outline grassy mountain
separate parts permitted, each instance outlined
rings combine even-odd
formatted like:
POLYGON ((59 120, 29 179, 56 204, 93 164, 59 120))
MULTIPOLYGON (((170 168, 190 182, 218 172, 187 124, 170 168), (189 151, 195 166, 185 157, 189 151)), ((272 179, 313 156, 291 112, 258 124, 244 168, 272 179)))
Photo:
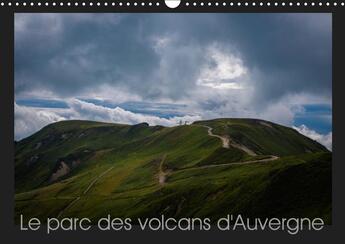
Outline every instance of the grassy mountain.
POLYGON ((250 119, 219 119, 208 121, 200 121, 190 125, 172 127, 150 126, 145 123, 132 126, 128 125, 81 121, 64 121, 49 125, 33 135, 15 144, 16 220, 21 213, 28 217, 37 217, 43 220, 48 216, 68 217, 66 216, 87 217, 95 220, 108 214, 119 217, 152 217, 162 214, 173 217, 209 217, 213 219, 230 213, 243 215, 249 217, 323 217, 329 224, 331 213, 331 154, 325 147, 289 128, 266 121, 250 119))

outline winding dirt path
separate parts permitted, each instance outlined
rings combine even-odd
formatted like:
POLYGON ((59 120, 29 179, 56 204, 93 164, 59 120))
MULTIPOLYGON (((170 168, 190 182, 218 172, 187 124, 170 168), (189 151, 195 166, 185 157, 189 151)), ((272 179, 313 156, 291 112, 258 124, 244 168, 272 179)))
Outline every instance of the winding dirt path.
MULTIPOLYGON (((279 157, 274 155, 267 155, 267 158, 253 160, 234 162, 222 164, 208 165, 191 167, 189 168, 178 169, 174 171, 166 172, 164 172, 163 168, 163 164, 166 159, 167 154, 165 154, 162 159, 159 166, 158 180, 160 185, 164 185, 166 182, 167 175, 172 173, 190 170, 203 169, 219 167, 238 165, 245 165, 257 163, 264 163, 273 161, 279 159, 279 157)), ((253 156, 257 156, 257 154, 243 145, 238 144, 230 140, 230 138, 226 136, 217 135, 212 132, 213 128, 205 125, 200 125, 208 129, 208 134, 209 136, 219 138, 222 142, 222 147, 225 148, 230 148, 230 146, 234 147, 243 151, 247 153, 248 155, 253 156)))
POLYGON ((231 146, 238 149, 243 151, 247 153, 248 155, 253 156, 257 156, 257 154, 245 146, 240 144, 236 143, 227 136, 224 136, 213 134, 212 130, 214 129, 210 127, 205 125, 200 125, 208 129, 208 134, 209 136, 219 138, 222 142, 223 148, 230 148, 230 146, 231 146))
POLYGON ((213 128, 210 127, 205 125, 201 125, 204 127, 208 129, 208 134, 209 136, 219 138, 222 142, 222 147, 225 148, 229 148, 230 141, 228 137, 224 136, 217 135, 212 133, 213 128))
POLYGON ((63 209, 60 211, 57 217, 58 218, 60 218, 66 210, 67 210, 73 206, 74 204, 80 200, 81 196, 86 195, 99 179, 106 175, 106 174, 114 168, 114 166, 111 167, 103 172, 94 179, 83 192, 80 196, 77 197, 71 202, 63 209))
POLYGON ((193 166, 195 167, 176 169, 175 171, 165 172, 162 170, 160 170, 159 175, 159 183, 160 185, 164 185, 166 182, 166 176, 169 174, 177 173, 177 172, 194 170, 207 169, 212 168, 229 166, 240 165, 246 165, 260 163, 266 163, 277 160, 280 158, 278 156, 270 155, 266 157, 268 158, 255 160, 243 161, 234 162, 221 164, 208 165, 200 166, 193 166))
POLYGON ((87 194, 89 191, 94 185, 97 181, 105 175, 111 170, 115 167, 113 166, 111 167, 102 173, 91 182, 88 186, 83 193, 83 195, 87 194))
POLYGON ((210 165, 198 166, 176 170, 176 172, 179 171, 185 171, 190 170, 203 169, 219 167, 237 165, 245 165, 257 163, 264 163, 276 160, 280 158, 277 156, 271 155, 267 157, 267 158, 255 160, 243 161, 229 163, 219 164, 210 165))
POLYGON ((165 154, 162 159, 159 166, 159 171, 158 175, 159 183, 160 185, 164 185, 166 181, 167 174, 168 173, 164 172, 163 168, 163 164, 165 160, 167 155, 165 154))

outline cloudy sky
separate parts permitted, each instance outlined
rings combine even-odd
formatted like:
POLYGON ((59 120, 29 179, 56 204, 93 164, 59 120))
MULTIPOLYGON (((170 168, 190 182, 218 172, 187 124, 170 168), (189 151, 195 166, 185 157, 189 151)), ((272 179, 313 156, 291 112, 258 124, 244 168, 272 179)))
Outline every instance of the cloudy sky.
POLYGON ((143 122, 172 126, 176 125, 180 120, 187 121, 224 117, 260 118, 292 127, 331 148, 332 140, 332 31, 331 14, 121 14, 59 14, 15 13, 15 136, 17 140, 30 135, 49 123, 69 119, 82 119, 132 124, 143 122))

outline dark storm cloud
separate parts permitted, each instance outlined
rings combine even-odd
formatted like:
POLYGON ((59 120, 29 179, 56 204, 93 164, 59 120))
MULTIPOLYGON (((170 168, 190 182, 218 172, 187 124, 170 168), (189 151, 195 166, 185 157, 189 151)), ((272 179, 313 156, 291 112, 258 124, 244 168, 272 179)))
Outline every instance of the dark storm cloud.
POLYGON ((322 15, 304 14, 305 15, 293 14, 275 15, 270 19, 262 15, 258 17, 250 17, 245 19, 244 25, 252 25, 251 31, 247 31, 243 28, 239 28, 239 35, 242 41, 240 49, 245 51, 245 58, 248 64, 256 67, 260 70, 262 77, 257 81, 259 82, 257 95, 261 98, 266 99, 269 97, 276 99, 288 93, 304 91, 322 95, 331 96, 331 84, 332 80, 331 73, 331 46, 332 40, 331 29, 331 16, 326 14, 322 15))
MULTIPOLYGON (((100 16, 80 15, 58 14, 41 16, 37 14, 24 15, 15 19, 24 18, 22 30, 16 31, 15 65, 16 69, 16 92, 20 93, 29 89, 46 88, 61 96, 66 96, 78 94, 83 89, 104 83, 125 82, 130 81, 131 77, 148 75, 157 62, 157 58, 140 36, 138 29, 125 28, 120 24, 122 16, 112 15, 103 15, 103 20, 94 21, 100 16), (48 19, 49 25, 45 24, 48 19)), ((126 21, 128 27, 138 27, 138 19, 131 19, 126 21)))
POLYGON ((78 96, 81 92, 105 84, 122 87, 142 97, 159 98, 176 98, 188 96, 188 91, 194 88, 196 76, 205 60, 203 55, 207 46, 215 42, 220 43, 242 58, 245 66, 256 71, 250 83, 256 89, 255 96, 263 104, 271 100, 276 100, 287 94, 301 91, 331 96, 331 15, 327 14, 92 14, 16 14, 15 59, 16 96, 39 88, 48 90, 60 97, 78 96), (157 53, 154 46, 155 38, 171 38, 170 42, 157 53))

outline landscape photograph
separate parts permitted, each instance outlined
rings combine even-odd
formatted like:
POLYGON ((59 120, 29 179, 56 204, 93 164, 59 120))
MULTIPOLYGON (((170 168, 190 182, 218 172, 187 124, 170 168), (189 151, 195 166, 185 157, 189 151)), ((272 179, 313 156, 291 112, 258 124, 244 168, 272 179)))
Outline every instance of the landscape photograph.
POLYGON ((249 219, 260 218, 320 218, 327 224, 332 224, 332 14, 323 13, 128 13, 16 13, 14 19, 15 28, 14 45, 14 115, 15 223, 19 224, 21 215, 25 216, 24 222, 33 217, 45 222, 48 217, 63 218, 89 218, 93 223, 109 215, 120 218, 150 218, 164 216, 168 218, 210 218, 212 222, 229 214, 240 215, 249 219))

